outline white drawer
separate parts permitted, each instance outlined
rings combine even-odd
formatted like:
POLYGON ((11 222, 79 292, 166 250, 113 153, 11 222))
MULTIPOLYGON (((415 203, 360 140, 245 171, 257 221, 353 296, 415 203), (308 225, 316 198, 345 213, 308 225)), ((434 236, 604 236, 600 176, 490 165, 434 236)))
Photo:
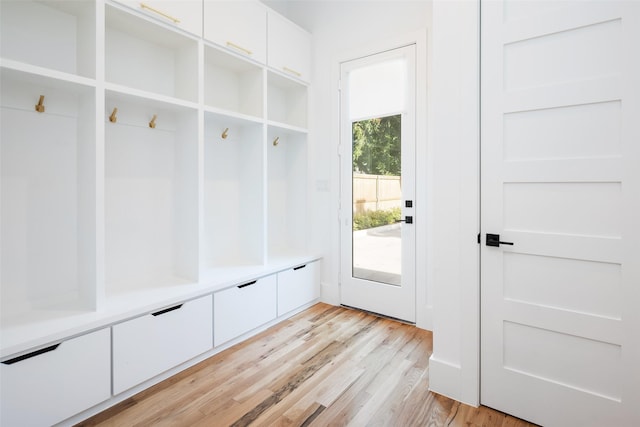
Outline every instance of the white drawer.
POLYGON ((218 346, 276 318, 276 275, 266 277, 252 281, 218 292, 214 294, 214 345, 218 346))
POLYGON ((3 427, 24 426, 42 426, 55 424, 110 398, 111 362, 110 353, 110 330, 107 328, 68 340, 24 356, 3 361, 0 367, 0 393, 1 409, 0 423, 3 427))
POLYGON ((212 345, 212 308, 211 295, 165 309, 113 326, 113 389, 114 395, 122 392, 211 349, 212 345))
POLYGON ((278 317, 305 304, 312 302, 320 297, 320 273, 319 262, 316 261, 303 265, 278 273, 278 317))

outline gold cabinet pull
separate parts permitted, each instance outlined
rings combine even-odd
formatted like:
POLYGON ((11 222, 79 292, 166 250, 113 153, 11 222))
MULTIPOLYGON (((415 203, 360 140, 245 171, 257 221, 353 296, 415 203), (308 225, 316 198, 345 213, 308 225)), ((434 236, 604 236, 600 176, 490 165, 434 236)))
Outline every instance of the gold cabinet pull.
POLYGON ((252 55, 252 51, 243 47, 240 46, 232 42, 228 41, 226 43, 227 47, 228 46, 245 53, 248 55, 252 55))
POLYGON ((273 146, 278 146, 279 142, 279 137, 276 137, 273 141, 273 146))
POLYGON ((116 108, 114 108, 110 116, 109 117, 109 121, 113 123, 116 123, 117 121, 117 115, 118 109, 116 108))
POLYGON ((226 129, 222 132, 221 137, 223 139, 227 139, 228 135, 229 128, 224 128, 226 129))
POLYGON ((180 23, 180 20, 168 14, 150 6, 147 4, 142 2, 141 1, 140 6, 142 9, 146 9, 163 17, 174 22, 176 24, 180 23))
POLYGON ((302 75, 301 73, 292 69, 287 67, 283 67, 283 70, 288 73, 295 75, 298 77, 301 77, 302 75))

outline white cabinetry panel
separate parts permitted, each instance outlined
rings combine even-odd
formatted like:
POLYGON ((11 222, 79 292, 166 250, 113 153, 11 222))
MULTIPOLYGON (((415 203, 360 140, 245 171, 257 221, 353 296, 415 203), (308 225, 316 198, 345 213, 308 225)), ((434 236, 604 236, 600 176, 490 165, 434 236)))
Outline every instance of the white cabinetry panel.
POLYGON ((227 289, 214 294, 214 342, 215 346, 222 344, 276 318, 276 276, 272 275, 227 289))
POLYGON ((31 356, 23 359, 20 357, 3 361, 0 366, 1 396, 1 408, 0 425, 8 427, 21 426, 52 425, 110 398, 110 330, 107 328, 63 342, 29 354, 31 356))
POLYGON ((212 348, 212 311, 211 296, 206 296, 201 298, 178 305, 113 326, 113 382, 114 394, 120 393, 192 358, 212 348))
POLYGON ((267 32, 267 9, 257 1, 216 1, 204 0, 204 38, 237 53, 262 63, 266 63, 267 57, 267 44, 265 36, 267 32))
POLYGON ((310 80, 311 62, 311 39, 310 34, 298 27, 294 23, 275 13, 269 11, 268 16, 268 65, 273 68, 292 76, 308 82, 310 80))
POLYGON ((320 297, 320 271, 318 262, 312 262, 278 273, 278 317, 291 311, 320 297))
POLYGON ((156 0, 140 1, 116 0, 153 18, 198 36, 202 36, 202 0, 156 0))

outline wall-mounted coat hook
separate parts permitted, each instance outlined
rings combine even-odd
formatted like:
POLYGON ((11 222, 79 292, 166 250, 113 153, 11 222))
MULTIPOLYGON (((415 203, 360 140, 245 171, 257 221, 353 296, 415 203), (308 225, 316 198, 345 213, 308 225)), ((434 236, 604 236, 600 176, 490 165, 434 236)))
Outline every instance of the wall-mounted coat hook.
POLYGON ((273 141, 273 146, 277 146, 279 143, 279 137, 276 137, 273 141))
POLYGON ((149 127, 151 128, 155 128, 156 127, 156 123, 155 122, 157 118, 157 115, 154 114, 153 117, 149 123, 149 127))
POLYGON ((116 123, 117 121, 117 115, 118 109, 116 108, 114 108, 110 116, 109 117, 109 121, 113 123, 116 123))
POLYGON ((226 129, 222 132, 221 137, 222 139, 226 139, 228 136, 228 134, 229 128, 224 128, 226 129))
POLYGON ((35 109, 36 111, 41 113, 45 112, 45 108, 43 104, 44 99, 44 95, 40 95, 39 99, 38 104, 35 105, 35 109))

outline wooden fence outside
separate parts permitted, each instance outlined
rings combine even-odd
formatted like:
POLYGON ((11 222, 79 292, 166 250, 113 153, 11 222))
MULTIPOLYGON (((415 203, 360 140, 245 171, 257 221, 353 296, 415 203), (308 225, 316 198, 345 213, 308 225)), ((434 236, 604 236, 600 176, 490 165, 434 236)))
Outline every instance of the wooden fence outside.
POLYGON ((373 210, 386 210, 397 207, 401 207, 401 200, 402 196, 401 187, 401 176, 395 176, 359 174, 353 173, 353 212, 356 213, 373 210))

